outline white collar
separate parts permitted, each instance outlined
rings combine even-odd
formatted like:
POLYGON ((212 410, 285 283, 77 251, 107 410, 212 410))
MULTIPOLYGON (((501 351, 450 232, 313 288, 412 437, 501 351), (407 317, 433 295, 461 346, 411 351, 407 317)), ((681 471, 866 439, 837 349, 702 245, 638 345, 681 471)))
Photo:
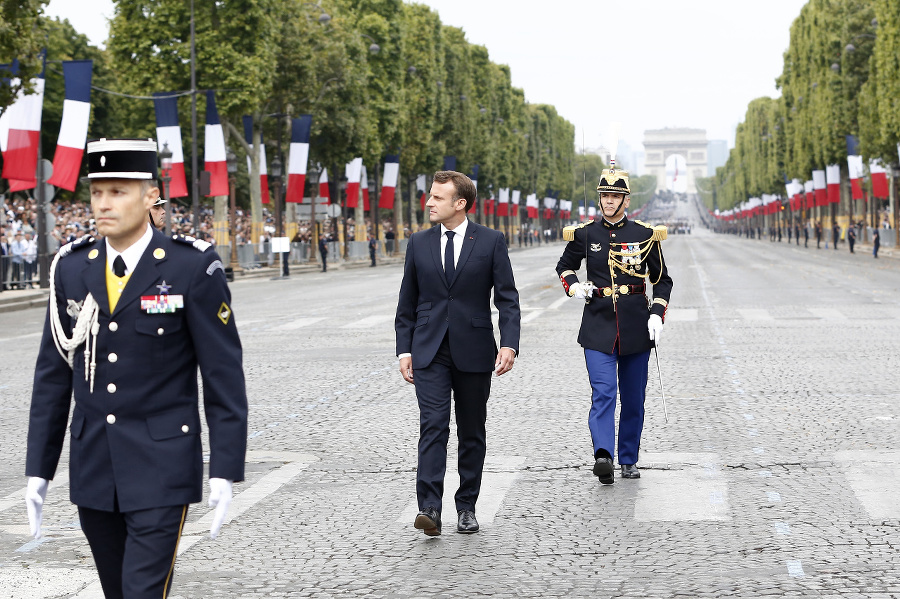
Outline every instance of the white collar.
POLYGON ((468 218, 464 218, 461 224, 456 227, 457 228, 451 229, 447 228, 442 222, 441 225, 441 232, 442 236, 446 234, 446 232, 452 230, 460 239, 464 238, 468 223, 468 218))
POLYGON ((107 268, 112 269, 112 264, 116 257, 121 255, 126 266, 126 274, 133 273, 141 257, 151 242, 153 231, 149 223, 147 223, 147 227, 145 232, 140 239, 123 251, 119 252, 112 248, 108 239, 105 240, 107 253, 107 268))

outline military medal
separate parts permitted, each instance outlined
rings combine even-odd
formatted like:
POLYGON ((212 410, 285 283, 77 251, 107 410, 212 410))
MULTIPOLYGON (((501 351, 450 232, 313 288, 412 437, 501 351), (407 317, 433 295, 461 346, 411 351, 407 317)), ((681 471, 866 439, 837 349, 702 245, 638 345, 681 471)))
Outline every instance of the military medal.
POLYGON ((174 313, 176 310, 184 307, 183 295, 159 295, 141 296, 141 310, 149 314, 174 313))

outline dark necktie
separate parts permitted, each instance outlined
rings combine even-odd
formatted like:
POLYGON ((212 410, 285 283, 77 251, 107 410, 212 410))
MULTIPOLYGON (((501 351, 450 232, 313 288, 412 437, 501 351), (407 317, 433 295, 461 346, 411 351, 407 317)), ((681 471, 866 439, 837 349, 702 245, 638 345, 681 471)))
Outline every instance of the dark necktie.
POLYGON ((116 277, 120 278, 125 276, 126 272, 126 266, 123 259, 120 254, 114 259, 113 264, 113 271, 116 277))
POLYGON ((454 251, 454 245, 453 241, 454 235, 454 231, 446 231, 447 241, 445 249, 444 260, 445 275, 448 285, 452 283, 453 278, 455 274, 454 251))

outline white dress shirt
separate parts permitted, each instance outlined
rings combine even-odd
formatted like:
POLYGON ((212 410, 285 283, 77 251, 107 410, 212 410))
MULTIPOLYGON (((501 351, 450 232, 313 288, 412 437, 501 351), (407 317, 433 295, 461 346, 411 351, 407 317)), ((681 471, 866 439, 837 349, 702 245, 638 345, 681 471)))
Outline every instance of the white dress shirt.
POLYGON ((126 274, 133 273, 141 257, 148 246, 152 238, 152 230, 149 223, 147 223, 147 228, 143 236, 136 242, 122 252, 119 252, 112 248, 108 239, 105 240, 107 253, 107 268, 111 271, 113 270, 112 266, 115 258, 121 255, 126 266, 126 274))
MULTIPOLYGON (((462 244, 468 224, 468 218, 465 218, 460 225, 453 229, 448 229, 443 223, 441 224, 440 253, 442 265, 444 260, 447 242, 446 232, 451 230, 455 233, 454 238, 454 267, 458 266, 458 261, 460 256, 462 244)), ((446 271, 446 265, 444 267, 446 271)))

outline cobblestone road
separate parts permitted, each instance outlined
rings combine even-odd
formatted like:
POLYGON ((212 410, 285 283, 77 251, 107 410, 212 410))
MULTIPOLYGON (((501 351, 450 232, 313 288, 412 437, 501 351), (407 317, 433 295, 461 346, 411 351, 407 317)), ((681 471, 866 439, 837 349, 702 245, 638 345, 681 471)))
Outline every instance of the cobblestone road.
MULTIPOLYGON (((516 249, 511 253, 523 306, 522 353, 511 373, 494 380, 488 419, 488 465, 478 510, 482 532, 465 536, 453 533, 453 502, 445 498, 445 535, 431 539, 414 530, 417 411, 413 388, 402 381, 393 352, 393 316, 401 274, 399 265, 296 276, 287 281, 249 280, 233 284, 235 315, 243 338, 251 415, 247 481, 238 485, 229 520, 215 542, 206 533, 211 514, 204 504, 193 505, 179 552, 174 597, 764 597, 900 597, 900 406, 898 387, 900 320, 900 262, 859 254, 719 236, 697 229, 691 235, 672 235, 664 246, 675 285, 660 353, 670 419, 665 423, 654 369, 649 383, 640 479, 602 487, 590 471, 592 459, 587 423, 590 390, 577 337, 580 303, 564 298, 553 269, 563 245, 516 249)), ((23 502, 25 433, 33 367, 44 312, 35 309, 0 315, 0 438, 4 452, 0 479, 0 596, 33 598, 101 596, 89 552, 68 499, 65 459, 47 497, 44 542, 30 542, 23 502)))

